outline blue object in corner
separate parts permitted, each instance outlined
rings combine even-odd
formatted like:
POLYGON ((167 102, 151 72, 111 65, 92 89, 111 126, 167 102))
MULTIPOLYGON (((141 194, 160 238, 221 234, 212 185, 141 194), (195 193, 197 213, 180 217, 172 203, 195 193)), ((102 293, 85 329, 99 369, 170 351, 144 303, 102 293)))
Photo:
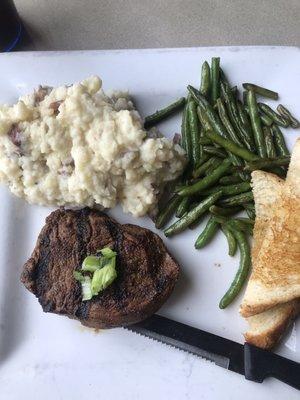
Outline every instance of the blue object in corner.
POLYGON ((19 42, 21 38, 23 30, 22 24, 23 23, 19 22, 18 30, 16 36, 12 42, 5 48, 4 47, 4 52, 9 52, 13 50, 19 42))

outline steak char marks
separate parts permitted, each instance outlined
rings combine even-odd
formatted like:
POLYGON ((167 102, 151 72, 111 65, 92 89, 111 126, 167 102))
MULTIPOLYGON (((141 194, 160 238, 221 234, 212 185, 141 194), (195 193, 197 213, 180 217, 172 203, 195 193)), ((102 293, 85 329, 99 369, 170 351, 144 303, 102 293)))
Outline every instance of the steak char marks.
POLYGON ((121 225, 102 212, 87 208, 80 210, 57 210, 48 216, 31 257, 25 264, 21 277, 22 284, 37 297, 45 312, 52 312, 80 320, 83 325, 95 328, 109 328, 131 324, 145 319, 157 311, 171 294, 179 275, 179 266, 169 253, 159 236, 149 230, 133 225, 121 225), (112 248, 117 252, 117 278, 109 287, 88 301, 82 301, 81 284, 74 279, 73 272, 80 269, 84 258, 90 254, 95 254, 98 250, 108 246, 112 248))

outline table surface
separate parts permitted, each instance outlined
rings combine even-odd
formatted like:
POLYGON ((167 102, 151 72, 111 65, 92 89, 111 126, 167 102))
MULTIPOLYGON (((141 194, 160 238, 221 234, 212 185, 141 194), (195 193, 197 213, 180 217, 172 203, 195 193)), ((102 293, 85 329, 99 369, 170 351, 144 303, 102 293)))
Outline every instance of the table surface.
POLYGON ((209 0, 114 0, 110 1, 98 0, 15 0, 16 5, 34 40, 34 46, 28 49, 47 50, 95 49, 178 47, 231 45, 299 45, 300 37, 300 0, 209 0))
MULTIPOLYGON (((98 49, 174 47, 235 45, 299 45, 300 33, 299 23, 300 7, 300 0, 248 0, 212 0, 208 1, 198 0, 114 0, 110 1, 98 0, 15 0, 16 5, 33 39, 33 45, 29 45, 25 49, 49 50, 98 49)), ((130 340, 136 347, 136 351, 132 351, 129 358, 123 357, 123 363, 118 363, 112 357, 113 373, 113 380, 119 381, 121 388, 127 380, 132 382, 132 393, 122 394, 122 398, 146 399, 155 397, 160 398, 172 397, 213 399, 220 398, 224 392, 224 385, 235 386, 237 395, 231 399, 238 399, 245 388, 246 383, 235 374, 227 372, 206 361, 174 350, 153 342, 150 347, 148 340, 140 338, 138 341, 135 336, 124 332, 124 338, 130 340), (159 357, 155 363, 139 366, 139 380, 130 368, 136 361, 137 354, 143 353, 146 359, 152 360, 150 356, 155 351, 159 357), (215 381, 215 385, 207 387, 209 392, 201 390, 210 381, 215 381), (147 376, 151 377, 149 384, 147 376)), ((110 398, 121 399, 121 390, 108 384, 99 391, 110 398)), ((273 389, 264 385, 258 400, 264 399, 273 389)), ((53 383, 62 371, 58 368, 53 373, 53 383)), ((27 392, 27 396, 34 396, 34 384, 27 392)), ((66 395, 68 389, 61 386, 60 391, 66 395)), ((270 381, 275 390, 276 381, 270 381)), ((255 388, 256 384, 247 383, 255 388)), ((117 333, 110 332, 110 337, 117 333)), ((82 397, 79 389, 78 396, 82 397)))

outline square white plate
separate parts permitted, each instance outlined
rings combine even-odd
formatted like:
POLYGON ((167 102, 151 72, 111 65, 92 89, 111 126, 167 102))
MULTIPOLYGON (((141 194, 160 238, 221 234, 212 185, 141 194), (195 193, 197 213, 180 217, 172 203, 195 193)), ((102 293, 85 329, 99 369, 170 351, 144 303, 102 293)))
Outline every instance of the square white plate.
MULTIPOLYGON (((234 399, 240 397, 242 390, 244 399, 294 399, 299 398, 296 391, 274 380, 268 380, 261 385, 246 381, 239 375, 223 370, 204 360, 138 336, 121 329, 96 332, 81 327, 79 323, 55 315, 43 313, 36 299, 18 282, 21 268, 33 249, 38 234, 50 209, 28 205, 23 201, 12 196, 5 187, 0 187, 0 250, 0 399, 51 399, 79 399, 98 396, 109 399, 182 398, 196 398, 215 399, 221 396, 234 399)), ((129 89, 141 114, 146 115, 186 93, 187 84, 199 85, 201 63, 219 54, 222 66, 232 83, 255 82, 280 92, 280 101, 299 117, 300 52, 297 48, 279 47, 188 48, 184 49, 62 52, 0 54, 0 102, 13 103, 19 95, 30 92, 39 84, 55 85, 68 84, 96 73, 103 79, 104 90, 129 89)), ((183 267, 181 279, 173 295, 161 310, 161 314, 242 343, 242 333, 247 326, 237 312, 241 296, 226 310, 220 311, 217 304, 233 278, 238 265, 238 257, 229 258, 224 237, 219 233, 211 245, 198 252, 192 246, 201 227, 164 241, 183 267)), ((299 320, 284 340, 278 353, 300 362, 300 327, 299 320)), ((137 223, 155 231, 153 223, 147 218, 137 220, 125 214, 118 207, 110 213, 121 222, 137 223)), ((162 133, 170 137, 181 128, 178 116, 160 125, 162 133)), ((291 148, 299 133, 289 129, 286 133, 287 142, 291 148)))

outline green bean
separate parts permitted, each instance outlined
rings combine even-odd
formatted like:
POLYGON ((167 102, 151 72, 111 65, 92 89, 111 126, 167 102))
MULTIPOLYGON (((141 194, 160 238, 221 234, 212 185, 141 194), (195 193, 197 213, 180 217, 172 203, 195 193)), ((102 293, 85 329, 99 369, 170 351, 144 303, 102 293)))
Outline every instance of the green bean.
POLYGON ((213 108, 208 102, 205 98, 206 97, 202 96, 198 90, 189 85, 188 89, 192 96, 194 100, 198 103, 199 107, 199 113, 198 113, 200 120, 203 125, 206 123, 208 126, 208 131, 212 128, 216 130, 220 135, 226 136, 226 131, 223 126, 218 116, 213 109, 213 108), (204 120, 202 119, 205 118, 204 120))
POLYGON ((181 180, 178 184, 173 187, 173 192, 177 192, 188 185, 192 183, 198 182, 201 179, 193 179, 193 178, 189 180, 181 180))
MULTIPOLYGON (((235 218, 230 220, 229 220, 231 225, 233 229, 244 232, 250 235, 253 235, 254 220, 249 218, 235 218)), ((218 217, 216 217, 216 219, 219 223, 220 222, 220 218, 218 217)), ((224 218, 223 221, 225 222, 224 218)))
POLYGON ((199 142, 201 145, 212 145, 213 143, 210 139, 204 136, 202 137, 200 137, 199 142))
POLYGON ((244 204, 243 205, 243 206, 249 218, 255 220, 256 215, 255 214, 255 208, 253 203, 246 203, 244 204))
POLYGON ((199 161, 200 161, 200 151, 199 136, 200 138, 199 131, 200 131, 199 120, 197 114, 197 106, 195 102, 191 100, 188 104, 188 114, 189 126, 191 135, 192 153, 193 164, 194 166, 198 165, 199 161))
POLYGON ((245 222, 242 218, 238 219, 232 219, 222 216, 215 216, 215 219, 218 223, 223 224, 230 224, 230 227, 235 230, 241 231, 251 235, 253 234, 253 224, 249 224, 249 222, 245 222))
POLYGON ((205 171, 205 176, 210 175, 216 168, 222 164, 223 159, 217 158, 213 164, 205 171))
POLYGON ((230 228, 230 223, 228 223, 228 227, 233 234, 238 244, 240 252, 240 262, 238 270, 232 283, 230 287, 220 301, 219 306, 222 309, 226 308, 235 298, 239 293, 248 275, 250 269, 251 261, 250 247, 244 234, 239 231, 235 231, 230 228))
POLYGON ((243 232, 252 236, 253 234, 253 224, 250 224, 246 222, 241 219, 233 219, 229 221, 232 226, 232 229, 237 230, 243 232))
POLYGON ((236 102, 234 97, 228 85, 221 83, 221 90, 226 104, 229 117, 232 123, 234 128, 239 135, 244 145, 250 151, 255 152, 255 147, 254 142, 252 136, 240 122, 239 114, 236 102))
POLYGON ((278 93, 260 86, 254 84, 248 83, 243 83, 243 88, 250 91, 251 90, 257 94, 262 96, 268 98, 275 100, 278 100, 278 93))
POLYGON ((194 201, 190 203, 189 210, 187 211, 190 211, 194 209, 199 203, 199 201, 195 200, 194 201))
POLYGON ((231 174, 235 174, 234 175, 238 174, 238 175, 241 179, 241 181, 250 181, 251 179, 251 175, 249 173, 243 172, 242 173, 244 166, 234 166, 232 165, 228 171, 227 174, 227 176, 231 174))
POLYGON ((187 109, 188 111, 188 102, 187 102, 184 108, 182 119, 181 130, 181 135, 182 137, 181 144, 185 151, 186 151, 188 160, 192 162, 192 147, 190 130, 187 109))
MULTIPOLYGON (((240 176, 240 171, 244 170, 243 169, 243 166, 238 166, 232 165, 229 169, 226 176, 230 175, 231 174, 239 174, 240 176)), ((246 180, 249 180, 249 176, 248 176, 246 180)))
POLYGON ((199 163, 197 167, 198 168, 202 165, 207 161, 209 160, 211 156, 207 154, 203 153, 203 154, 199 163))
POLYGON ((225 176, 220 179, 219 182, 219 183, 223 185, 234 184, 242 182, 242 180, 240 176, 238 175, 228 175, 230 176, 225 176))
POLYGON ((227 157, 227 153, 223 150, 219 148, 217 148, 213 146, 203 146, 203 151, 208 154, 214 155, 221 158, 225 158, 227 157))
POLYGON ((274 158, 270 158, 260 159, 247 163, 244 168, 245 171, 250 172, 257 170, 269 169, 278 166, 288 166, 290 162, 290 157, 289 155, 287 156, 283 156, 274 158))
POLYGON ((251 152, 255 153, 257 152, 252 134, 252 130, 250 131, 248 131, 244 125, 239 122, 238 123, 239 129, 241 133, 241 138, 242 136, 244 146, 251 152))
POLYGON ((227 216, 215 216, 216 221, 221 224, 224 224, 232 220, 227 216))
POLYGON ((199 176, 204 175, 208 168, 209 170, 210 166, 214 165, 215 161, 216 159, 217 161, 217 157, 212 157, 210 158, 202 164, 196 169, 193 172, 193 177, 196 178, 201 177, 199 176))
MULTIPOLYGON (((242 97, 243 95, 243 102, 245 106, 247 103, 247 91, 245 91, 247 90, 243 91, 242 97)), ((245 110, 247 111, 246 107, 245 110)))
POLYGON ((241 231, 247 234, 248 235, 253 236, 253 231, 254 227, 252 225, 248 224, 246 224, 241 221, 235 221, 238 223, 240 222, 240 224, 236 225, 240 227, 240 231, 241 231))
POLYGON ((182 172, 182 175, 175 180, 176 181, 171 181, 168 185, 168 187, 172 186, 171 190, 174 191, 174 188, 179 184, 184 182, 189 181, 192 179, 192 166, 190 162, 188 162, 185 166, 182 172))
POLYGON ((291 113, 288 109, 281 104, 280 103, 277 107, 277 110, 280 115, 289 121, 292 128, 298 128, 300 127, 300 123, 291 113))
POLYGON ((206 133, 206 136, 214 142, 220 145, 224 148, 231 153, 244 159, 247 161, 251 161, 257 159, 257 156, 246 149, 238 145, 232 141, 223 137, 219 135, 214 132, 211 131, 206 133))
POLYGON ((250 218, 240 217, 239 218, 235 218, 235 220, 240 221, 245 224, 249 225, 254 226, 255 222, 255 220, 250 218))
POLYGON ((206 131, 211 130, 211 126, 204 114, 203 110, 198 106, 197 109, 198 119, 199 117, 200 122, 204 129, 204 132, 208 132, 206 131))
POLYGON ((218 57, 213 57, 211 61, 211 77, 212 83, 211 92, 211 96, 212 104, 216 104, 215 103, 219 96, 220 78, 220 69, 219 71, 220 65, 220 58, 218 57))
POLYGON ((193 194, 198 193, 207 188, 211 186, 219 180, 221 176, 225 175, 227 171, 231 165, 231 163, 229 159, 225 159, 220 166, 217 167, 210 175, 205 177, 201 180, 192 185, 183 188, 177 193, 181 196, 189 196, 193 194))
POLYGON ((230 86, 229 83, 228 79, 225 73, 224 74, 224 70, 220 67, 219 69, 220 75, 220 81, 228 85, 229 86, 230 86))
MULTIPOLYGON (((205 219, 205 217, 208 212, 208 210, 207 210, 191 224, 188 227, 189 230, 192 230, 198 227, 201 222, 204 217, 205 219)), ((199 203, 200 202, 196 203, 199 204, 199 203)))
POLYGON ((239 117, 238 124, 239 131, 245 147, 250 151, 252 152, 256 152, 256 149, 253 136, 251 126, 249 130, 241 121, 239 117))
POLYGON ((235 87, 231 87, 230 89, 234 97, 235 98, 236 98, 238 93, 238 89, 237 86, 233 86, 235 87))
POLYGON ((250 182, 242 182, 240 183, 231 185, 221 186, 217 186, 201 191, 201 195, 209 195, 221 190, 224 196, 229 195, 234 195, 246 192, 250 190, 251 188, 250 182))
POLYGON ((166 207, 161 210, 160 211, 157 217, 155 225, 157 229, 159 229, 165 226, 169 221, 180 203, 182 199, 179 196, 175 195, 168 201, 166 207))
MULTIPOLYGON (((204 156, 203 145, 200 141, 200 139, 204 139, 205 132, 204 128, 199 121, 200 128, 198 142, 199 140, 199 152, 200 158, 197 166, 201 165, 204 156)), ((195 113, 198 114, 197 111, 197 108, 195 113)), ((198 116, 197 114, 197 118, 198 118, 198 116)))
POLYGON ((144 125, 145 129, 147 129, 163 120, 176 112, 181 108, 183 107, 186 101, 187 100, 183 97, 182 97, 176 101, 168 106, 160 110, 159 110, 152 114, 146 117, 145 120, 144 125))
POLYGON ((228 208, 224 208, 217 206, 214 205, 210 207, 209 210, 213 215, 220 216, 227 216, 235 214, 241 211, 242 209, 243 208, 239 206, 228 208))
POLYGON ((266 170, 274 174, 275 174, 280 177, 280 178, 285 179, 287 174, 287 168, 285 167, 274 167, 270 169, 268 169, 266 170))
POLYGON ((210 67, 206 60, 202 65, 201 76, 201 81, 200 92, 203 96, 208 97, 210 90, 210 83, 211 85, 210 78, 210 67))
POLYGON ((262 103, 258 103, 258 105, 259 109, 272 119, 277 125, 284 127, 288 127, 290 124, 290 123, 286 118, 281 116, 281 115, 276 113, 273 109, 266 104, 262 103))
POLYGON ((238 99, 237 104, 238 111, 240 122, 245 128, 250 136, 251 136, 253 142, 253 135, 251 126, 248 115, 242 103, 238 99))
POLYGON ((236 252, 237 247, 237 243, 235 237, 230 230, 226 225, 227 224, 223 224, 222 223, 221 228, 227 240, 228 246, 228 253, 230 256, 234 256, 236 252))
POLYGON ((227 115, 226 109, 221 98, 218 98, 217 100, 217 104, 219 116, 223 124, 224 125, 231 140, 240 146, 242 146, 242 144, 231 123, 227 115))
POLYGON ((239 205, 243 205, 243 204, 253 200, 253 195, 252 191, 248 191, 250 192, 247 192, 232 196, 226 198, 219 201, 219 205, 225 207, 229 207, 239 205))
POLYGON ((275 146, 277 153, 277 155, 281 156, 285 156, 290 154, 290 153, 286 145, 284 137, 280 129, 276 124, 272 125, 271 129, 275 146))
POLYGON ((184 213, 188 211, 191 202, 191 198, 187 197, 183 197, 177 209, 176 214, 175 214, 177 218, 181 218, 184 214, 184 213))
POLYGON ((248 217, 254 219, 252 218, 256 218, 256 216, 255 211, 253 211, 249 209, 246 209, 245 207, 245 212, 247 213, 248 217))
MULTIPOLYGON (((264 113, 260 110, 258 110, 258 113, 261 121, 261 125, 268 126, 272 125, 273 124, 273 120, 272 120, 264 113)), ((244 109, 250 120, 250 113, 249 108, 246 102, 244 105, 244 109)), ((243 92, 247 95, 248 92, 243 92)), ((251 123, 250 124, 251 126, 251 123)), ((251 128, 252 130, 252 127, 251 128)))
MULTIPOLYGON (((195 101, 198 103, 199 107, 198 115, 202 124, 206 123, 205 127, 206 131, 211 129, 220 135, 227 137, 228 135, 226 130, 222 124, 218 116, 215 112, 213 108, 203 96, 196 89, 189 85, 188 89, 195 101)), ((229 156, 233 164, 233 165, 240 166, 244 164, 237 156, 230 154, 229 156)))
POLYGON ((178 233, 186 229, 190 225, 194 222, 212 206, 221 196, 223 192, 218 192, 208 197, 197 205, 195 208, 187 213, 164 231, 165 235, 168 237, 178 233))
POLYGON ((267 156, 269 158, 275 158, 276 156, 276 151, 275 146, 273 140, 273 136, 270 128, 265 126, 264 128, 263 126, 263 131, 265 139, 267 156))
POLYGON ((221 82, 220 86, 221 90, 221 93, 227 107, 228 114, 231 121, 236 131, 239 132, 238 119, 238 112, 234 97, 231 91, 228 83, 221 82))
POLYGON ((256 211, 255 210, 255 206, 253 202, 249 202, 251 203, 247 203, 242 206, 246 208, 249 209, 256 211))
POLYGON ((260 111, 259 115, 263 125, 269 127, 273 124, 273 120, 270 117, 260 110, 260 111))
POLYGON ((198 237, 195 243, 195 247, 196 249, 200 249, 207 245, 213 238, 215 235, 218 229, 219 225, 218 223, 213 216, 211 216, 208 221, 204 229, 198 237))
POLYGON ((251 90, 250 89, 247 93, 247 101, 249 109, 250 119, 254 136, 256 146, 260 157, 266 157, 266 151, 263 133, 257 105, 255 93, 251 90))

